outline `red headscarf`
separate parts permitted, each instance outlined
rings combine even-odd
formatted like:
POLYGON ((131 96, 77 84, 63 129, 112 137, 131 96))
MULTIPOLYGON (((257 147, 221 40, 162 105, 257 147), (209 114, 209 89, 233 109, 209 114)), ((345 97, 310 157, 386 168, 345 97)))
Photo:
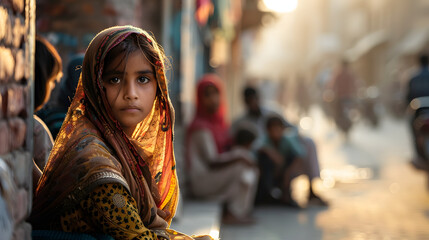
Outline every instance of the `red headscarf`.
POLYGON ((225 120, 226 109, 224 102, 223 89, 222 85, 221 80, 216 74, 204 74, 200 80, 197 87, 197 98, 196 103, 197 107, 195 116, 193 120, 189 126, 187 132, 188 144, 189 142, 189 138, 193 132, 198 130, 205 129, 209 130, 212 134, 216 144, 219 153, 225 151, 229 142, 228 129, 228 125, 225 120), (220 103, 219 107, 215 113, 211 113, 205 109, 202 104, 202 100, 204 93, 205 89, 210 86, 214 86, 218 91, 220 95, 220 103))

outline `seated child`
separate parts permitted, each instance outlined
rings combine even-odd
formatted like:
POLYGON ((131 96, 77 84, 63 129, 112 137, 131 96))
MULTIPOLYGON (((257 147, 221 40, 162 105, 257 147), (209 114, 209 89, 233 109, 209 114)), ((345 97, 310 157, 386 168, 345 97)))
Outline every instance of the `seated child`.
POLYGON ((314 152, 312 149, 315 149, 314 143, 308 139, 299 135, 296 129, 289 127, 287 128, 281 116, 274 115, 267 117, 266 126, 267 131, 263 145, 259 149, 258 153, 259 165, 261 174, 257 200, 260 202, 280 202, 292 207, 300 208, 300 205, 292 198, 290 186, 292 179, 302 174, 307 175, 310 182, 309 194, 308 198, 309 202, 315 203, 326 206, 328 204, 314 193, 312 183, 313 178, 320 177, 319 168, 319 164, 314 152))

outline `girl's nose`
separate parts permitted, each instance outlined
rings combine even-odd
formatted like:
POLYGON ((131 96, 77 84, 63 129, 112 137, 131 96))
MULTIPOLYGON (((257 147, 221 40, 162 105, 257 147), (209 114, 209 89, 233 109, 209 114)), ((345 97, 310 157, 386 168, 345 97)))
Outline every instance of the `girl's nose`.
POLYGON ((137 90, 136 92, 136 87, 133 81, 126 81, 124 88, 124 98, 127 99, 137 99, 138 97, 137 90))

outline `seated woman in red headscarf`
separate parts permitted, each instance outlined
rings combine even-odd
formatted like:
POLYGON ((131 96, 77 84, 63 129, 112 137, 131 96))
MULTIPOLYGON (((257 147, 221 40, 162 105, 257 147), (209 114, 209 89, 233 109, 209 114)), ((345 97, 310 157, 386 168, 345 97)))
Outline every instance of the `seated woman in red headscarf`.
POLYGON ((252 159, 252 155, 243 148, 237 148, 228 151, 228 147, 230 140, 228 133, 228 127, 225 120, 225 106, 223 102, 223 89, 221 85, 221 81, 217 75, 213 74, 206 74, 200 80, 197 87, 197 105, 196 114, 187 131, 187 144, 186 148, 188 176, 190 192, 194 197, 203 198, 218 199, 224 203, 224 210, 223 221, 226 223, 240 223, 244 224, 254 222, 251 213, 253 207, 257 184, 258 176, 258 171, 252 159))

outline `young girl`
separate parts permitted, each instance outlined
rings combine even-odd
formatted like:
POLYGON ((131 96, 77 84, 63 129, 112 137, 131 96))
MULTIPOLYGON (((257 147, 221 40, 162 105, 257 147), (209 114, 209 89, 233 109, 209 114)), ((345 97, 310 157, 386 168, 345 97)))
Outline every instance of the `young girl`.
POLYGON ((76 93, 65 120, 57 138, 48 163, 35 191, 33 210, 30 219, 34 229, 53 230, 93 234, 103 233, 119 239, 193 239, 187 236, 168 229, 175 212, 179 194, 173 149, 173 134, 174 112, 168 95, 166 78, 164 73, 165 57, 161 48, 147 32, 131 26, 120 26, 107 29, 99 33, 91 42, 84 57, 81 76, 76 93))

